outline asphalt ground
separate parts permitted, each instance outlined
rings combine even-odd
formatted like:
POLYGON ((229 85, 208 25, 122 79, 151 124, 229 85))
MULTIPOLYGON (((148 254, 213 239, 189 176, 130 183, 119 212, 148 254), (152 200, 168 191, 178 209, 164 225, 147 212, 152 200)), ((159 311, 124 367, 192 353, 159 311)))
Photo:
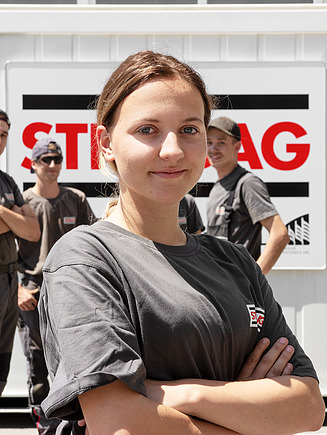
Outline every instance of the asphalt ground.
MULTIPOLYGON (((0 435, 38 435, 38 431, 33 425, 33 423, 28 413, 0 413, 0 435)), ((315 432, 306 432, 302 435, 327 434, 327 426, 323 426, 319 431, 315 432)))

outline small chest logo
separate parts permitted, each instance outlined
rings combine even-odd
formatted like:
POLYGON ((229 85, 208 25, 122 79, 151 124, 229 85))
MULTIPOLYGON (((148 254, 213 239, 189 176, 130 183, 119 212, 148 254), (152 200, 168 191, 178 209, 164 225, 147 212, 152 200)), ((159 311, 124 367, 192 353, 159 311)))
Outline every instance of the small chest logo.
POLYGON ((250 319, 250 327, 252 327, 257 328, 258 332, 260 332, 263 325, 265 316, 265 312, 262 308, 258 307, 257 306, 256 308, 254 304, 248 304, 247 307, 249 313, 250 319))
POLYGON ((70 217, 64 217, 63 220, 64 224, 75 224, 76 220, 76 217, 72 216, 70 217))
POLYGON ((5 195, 8 201, 13 203, 14 201, 14 194, 12 193, 5 193, 5 195))
POLYGON ((183 225, 187 224, 187 218, 184 216, 179 216, 179 223, 180 225, 185 224, 183 225))
POLYGON ((221 207, 217 207, 215 212, 218 216, 226 214, 225 213, 225 206, 219 206, 221 207))

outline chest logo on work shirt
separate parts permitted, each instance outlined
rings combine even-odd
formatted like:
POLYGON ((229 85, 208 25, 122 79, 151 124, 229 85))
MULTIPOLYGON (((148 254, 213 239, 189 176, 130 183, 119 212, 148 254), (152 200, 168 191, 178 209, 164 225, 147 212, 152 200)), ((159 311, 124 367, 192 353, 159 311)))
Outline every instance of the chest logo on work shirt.
POLYGON ((5 193, 5 195, 8 201, 13 202, 14 202, 14 194, 12 193, 5 193))
POLYGON ((250 319, 250 327, 252 327, 257 328, 258 332, 260 332, 263 325, 265 316, 265 312, 262 308, 258 307, 257 306, 256 308, 254 304, 248 304, 247 307, 249 313, 250 319))
POLYGON ((75 224, 76 221, 76 217, 72 216, 73 217, 64 217, 63 219, 63 223, 66 224, 75 224))
POLYGON ((182 224, 186 225, 184 224, 187 224, 187 218, 184 216, 179 216, 179 222, 180 226, 182 224))
POLYGON ((224 215, 225 213, 225 206, 219 206, 221 207, 217 207, 215 212, 217 216, 218 214, 218 216, 220 215, 224 215))

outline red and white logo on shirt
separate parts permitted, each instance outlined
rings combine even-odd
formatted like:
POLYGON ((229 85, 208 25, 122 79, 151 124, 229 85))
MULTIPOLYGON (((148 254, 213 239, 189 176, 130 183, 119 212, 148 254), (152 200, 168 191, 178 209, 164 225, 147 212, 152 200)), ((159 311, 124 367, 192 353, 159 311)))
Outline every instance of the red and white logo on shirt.
POLYGON ((258 307, 257 306, 256 308, 254 304, 248 304, 247 307, 249 313, 250 319, 250 327, 256 327, 259 333, 263 325, 265 316, 265 312, 262 308, 258 307))
POLYGON ((76 217, 72 216, 70 217, 64 217, 63 219, 63 223, 66 224, 75 224, 76 220, 76 217))
POLYGON ((12 193, 5 193, 5 195, 8 200, 8 201, 13 202, 14 202, 14 194, 12 193))
POLYGON ((224 215, 225 213, 225 206, 223 205, 221 206, 216 208, 216 212, 215 210, 216 215, 221 216, 219 215, 224 215))

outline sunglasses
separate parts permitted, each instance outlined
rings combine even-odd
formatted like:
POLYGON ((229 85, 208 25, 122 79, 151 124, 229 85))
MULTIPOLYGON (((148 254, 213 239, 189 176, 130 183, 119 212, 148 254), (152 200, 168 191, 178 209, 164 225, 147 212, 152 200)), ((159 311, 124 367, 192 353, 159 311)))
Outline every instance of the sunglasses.
POLYGON ((55 164, 61 164, 63 160, 63 156, 59 156, 59 155, 57 156, 47 156, 39 158, 38 161, 39 161, 45 164, 50 165, 53 160, 55 164))

